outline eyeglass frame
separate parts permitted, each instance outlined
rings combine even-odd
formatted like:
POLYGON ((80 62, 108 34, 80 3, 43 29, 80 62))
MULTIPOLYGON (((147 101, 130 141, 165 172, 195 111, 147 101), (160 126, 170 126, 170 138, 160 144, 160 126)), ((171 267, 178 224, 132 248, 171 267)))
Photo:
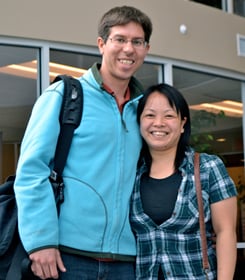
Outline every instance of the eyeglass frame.
POLYGON ((111 42, 111 43, 116 45, 117 46, 123 46, 130 42, 134 48, 139 49, 145 49, 149 43, 142 38, 128 39, 125 38, 120 36, 116 36, 114 37, 108 37, 108 38, 111 42), (137 45, 137 43, 142 43, 139 45, 137 45))

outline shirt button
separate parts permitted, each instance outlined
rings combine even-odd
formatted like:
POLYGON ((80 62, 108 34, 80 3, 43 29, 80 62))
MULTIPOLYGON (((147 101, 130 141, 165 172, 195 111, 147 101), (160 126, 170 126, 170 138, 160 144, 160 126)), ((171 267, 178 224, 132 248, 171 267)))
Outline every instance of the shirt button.
POLYGON ((176 212, 174 212, 173 211, 172 216, 176 216, 176 212))

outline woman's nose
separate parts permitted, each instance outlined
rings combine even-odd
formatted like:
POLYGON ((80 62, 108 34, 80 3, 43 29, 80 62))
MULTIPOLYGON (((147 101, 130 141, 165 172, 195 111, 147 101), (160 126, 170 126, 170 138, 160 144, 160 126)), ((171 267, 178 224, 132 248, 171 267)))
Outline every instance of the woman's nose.
POLYGON ((154 120, 154 125, 159 126, 164 126, 165 125, 164 118, 163 118, 159 116, 160 117, 156 117, 154 120))

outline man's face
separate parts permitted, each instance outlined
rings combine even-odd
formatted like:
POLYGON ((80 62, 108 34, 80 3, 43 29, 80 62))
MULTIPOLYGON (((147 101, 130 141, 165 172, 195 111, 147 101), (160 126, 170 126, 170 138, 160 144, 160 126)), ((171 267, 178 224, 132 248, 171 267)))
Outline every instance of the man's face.
POLYGON ((112 27, 108 38, 106 44, 100 36, 98 39, 98 45, 100 52, 102 55, 102 61, 101 72, 103 80, 129 80, 132 76, 144 62, 144 59, 147 54, 149 49, 149 45, 145 44, 144 37, 144 32, 142 28, 139 24, 132 22, 125 25, 120 25, 112 27))

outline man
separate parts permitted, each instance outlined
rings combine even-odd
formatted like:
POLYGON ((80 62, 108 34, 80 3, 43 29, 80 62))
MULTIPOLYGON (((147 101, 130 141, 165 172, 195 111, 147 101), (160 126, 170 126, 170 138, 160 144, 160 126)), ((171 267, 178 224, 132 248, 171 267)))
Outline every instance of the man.
POLYGON ((141 146, 141 141, 136 120, 136 112, 138 97, 142 91, 142 87, 133 75, 142 64, 149 49, 149 42, 152 31, 151 19, 139 10, 133 7, 124 6, 113 8, 104 14, 99 24, 98 32, 99 36, 97 42, 102 58, 102 63, 93 65, 80 79, 84 93, 84 106, 81 124, 76 130, 73 139, 63 175, 65 186, 65 200, 61 207, 60 215, 58 219, 49 178, 59 130, 59 109, 61 105, 63 87, 62 83, 51 85, 42 95, 35 104, 22 144, 15 185, 15 189, 18 207, 19 226, 20 236, 32 262, 31 270, 42 279, 54 278, 65 279, 123 279, 127 280, 134 279, 135 240, 129 224, 129 201, 133 186, 136 170, 136 166, 141 146))

